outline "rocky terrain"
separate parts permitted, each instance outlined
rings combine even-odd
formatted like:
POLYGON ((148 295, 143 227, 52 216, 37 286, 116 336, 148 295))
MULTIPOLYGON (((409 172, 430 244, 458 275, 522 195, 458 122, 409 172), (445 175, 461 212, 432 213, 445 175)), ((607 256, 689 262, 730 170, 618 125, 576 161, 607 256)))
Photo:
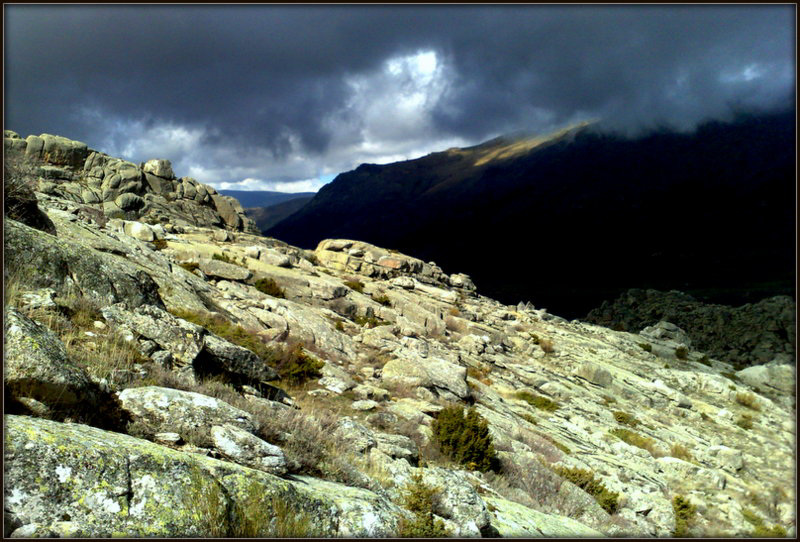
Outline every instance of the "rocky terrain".
POLYGON ((5 535, 15 537, 199 536, 356 537, 417 536, 589 537, 596 536, 795 536, 795 368, 778 355, 773 363, 740 371, 706 351, 675 323, 658 322, 637 334, 564 319, 527 304, 507 305, 479 294, 469 276, 402 253, 355 240, 326 239, 310 251, 255 233, 236 205, 191 179, 176 180, 166 159, 135 166, 53 136, 23 139, 6 131, 6 157, 31 156, 12 173, 21 184, 30 183, 38 205, 17 208, 5 221, 5 535))
POLYGON ((605 302, 598 308, 590 312, 585 320, 603 326, 637 332, 660 321, 668 321, 684 328, 695 347, 718 359, 729 362, 740 368, 774 362, 781 364, 796 362, 796 303, 788 296, 777 296, 737 307, 702 303, 691 296, 677 291, 665 292, 633 289, 611 302, 605 302))

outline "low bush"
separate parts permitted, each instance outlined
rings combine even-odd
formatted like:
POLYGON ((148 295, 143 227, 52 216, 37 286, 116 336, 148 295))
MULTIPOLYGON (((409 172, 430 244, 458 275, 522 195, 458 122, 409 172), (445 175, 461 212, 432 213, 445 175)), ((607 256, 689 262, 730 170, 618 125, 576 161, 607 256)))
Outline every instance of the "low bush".
POLYGON ((387 307, 391 307, 392 305, 391 301, 387 295, 383 294, 376 294, 372 296, 372 299, 376 302, 382 305, 387 307))
POLYGON ((707 354, 703 354, 703 356, 697 362, 710 367, 712 366, 712 364, 707 354))
POLYGON ((749 430, 753 428, 753 419, 751 415, 747 414, 741 414, 735 422, 735 424, 745 430, 749 430))
POLYGON ((592 496, 604 510, 610 514, 616 513, 619 505, 619 494, 608 490, 603 483, 596 479, 591 471, 575 468, 570 468, 559 466, 554 470, 558 475, 574 484, 592 496))
POLYGON ((448 533, 442 521, 434 517, 433 511, 434 499, 441 489, 428 486, 424 483, 421 473, 412 474, 412 481, 406 486, 402 506, 412 512, 415 517, 413 521, 401 520, 398 536, 402 538, 432 538, 447 537, 448 533))
POLYGON ((670 451, 670 456, 687 461, 692 461, 692 456, 687 447, 678 443, 676 443, 671 446, 670 451))
POLYGON ((344 285, 353 290, 359 293, 363 293, 364 283, 360 281, 356 280, 354 281, 346 281, 345 280, 344 285))
POLYGON ((472 470, 478 470, 484 472, 498 469, 499 465, 487 421, 473 408, 469 409, 465 415, 462 406, 454 405, 445 408, 439 412, 437 417, 431 425, 434 440, 443 454, 472 470))
POLYGON ((676 358, 682 360, 686 360, 688 357, 688 353, 689 353, 688 349, 684 346, 680 346, 675 349, 675 354, 676 358))
POLYGON ((189 261, 185 262, 181 262, 177 264, 185 270, 192 272, 198 269, 199 269, 199 264, 195 262, 189 261))
POLYGON ((757 401, 757 397, 753 393, 747 392, 740 392, 736 394, 735 401, 739 404, 746 407, 757 411, 761 409, 757 401))
POLYGON ((152 243, 155 249, 160 251, 165 249, 169 246, 168 245, 167 241, 163 239, 154 239, 152 243))
POLYGON ((467 368, 467 376, 483 383, 483 384, 490 385, 492 384, 492 380, 488 376, 492 370, 489 366, 483 367, 477 367, 471 366, 467 368))
POLYGON ((786 537, 788 532, 781 526, 776 524, 771 527, 767 527, 763 519, 750 509, 746 508, 742 508, 742 515, 747 522, 754 526, 752 536, 758 538, 786 537))
POLYGON ((523 400, 532 406, 541 410, 552 412, 556 411, 560 406, 557 402, 543 396, 533 394, 527 391, 518 391, 515 395, 516 398, 523 400))
POLYGON ((254 287, 261 292, 276 298, 285 298, 285 290, 281 288, 275 280, 271 278, 260 278, 254 282, 254 287))
POLYGON ((652 352, 652 345, 648 343, 640 343, 638 344, 641 349, 649 353, 652 352))
POLYGON ((308 353, 305 350, 298 342, 287 349, 285 353, 279 359, 275 367, 281 378, 293 386, 301 385, 308 380, 322 376, 320 370, 324 367, 324 363, 308 353))
POLYGON ((195 465, 190 472, 190 487, 186 495, 184 504, 191 512, 194 525, 198 526, 203 537, 224 538, 302 538, 315 536, 310 515, 306 512, 293 510, 285 499, 265 493, 263 487, 254 480, 232 498, 226 496, 226 491, 218 481, 195 465))
POLYGON ((602 398, 603 402, 605 406, 609 406, 611 404, 616 402, 615 398, 608 395, 603 395, 602 398))
POLYGON ((226 254, 224 253, 216 253, 212 255, 212 259, 215 260, 239 266, 241 266, 241 264, 237 262, 226 254))
POLYGON ((613 414, 616 422, 625 425, 632 427, 636 427, 639 423, 638 419, 637 419, 632 415, 628 413, 621 411, 614 411, 613 414))
POLYGON ((675 519, 675 529, 672 535, 677 538, 687 537, 689 533, 689 528, 694 524, 696 513, 696 507, 690 503, 687 499, 680 495, 676 495, 672 501, 675 519))
POLYGON ((548 339, 540 339, 538 344, 539 346, 545 354, 549 354, 554 352, 555 350, 553 341, 548 339))
POLYGON ((643 449, 647 451, 652 455, 656 455, 655 440, 640 435, 632 431, 621 428, 617 428, 610 431, 609 433, 615 436, 621 440, 629 444, 643 449))

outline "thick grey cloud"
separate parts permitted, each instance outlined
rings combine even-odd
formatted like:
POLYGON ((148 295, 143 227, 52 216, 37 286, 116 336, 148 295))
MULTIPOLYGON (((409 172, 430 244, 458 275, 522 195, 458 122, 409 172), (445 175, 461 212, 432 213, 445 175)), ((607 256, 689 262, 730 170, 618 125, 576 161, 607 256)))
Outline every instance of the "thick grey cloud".
POLYGON ((176 172, 214 183, 247 181, 243 186, 264 186, 260 181, 283 182, 306 180, 304 190, 316 179, 356 166, 358 162, 401 159, 455 145, 467 145, 510 130, 547 130, 582 118, 602 118, 615 128, 636 129, 666 123, 686 128, 703 119, 725 117, 733 107, 771 108, 794 103, 794 6, 640 6, 229 6, 5 6, 5 126, 25 134, 51 132, 86 141, 90 146, 138 161, 157 156, 174 160, 176 172))

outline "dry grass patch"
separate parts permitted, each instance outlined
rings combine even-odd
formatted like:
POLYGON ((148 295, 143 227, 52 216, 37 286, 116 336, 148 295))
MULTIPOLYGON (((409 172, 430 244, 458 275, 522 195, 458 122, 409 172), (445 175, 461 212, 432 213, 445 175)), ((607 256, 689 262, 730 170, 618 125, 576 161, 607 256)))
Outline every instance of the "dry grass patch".
POLYGON ((753 410, 759 411, 760 409, 757 398, 754 393, 746 392, 738 392, 735 397, 735 401, 739 404, 753 410))
POLYGON ((617 428, 610 431, 610 434, 631 445, 638 447, 647 451, 656 458, 658 453, 655 441, 647 437, 645 437, 634 432, 623 428, 617 428))
POLYGON ((537 408, 549 412, 554 412, 561 406, 555 401, 543 396, 534 394, 523 390, 515 393, 514 397, 520 399, 537 408))

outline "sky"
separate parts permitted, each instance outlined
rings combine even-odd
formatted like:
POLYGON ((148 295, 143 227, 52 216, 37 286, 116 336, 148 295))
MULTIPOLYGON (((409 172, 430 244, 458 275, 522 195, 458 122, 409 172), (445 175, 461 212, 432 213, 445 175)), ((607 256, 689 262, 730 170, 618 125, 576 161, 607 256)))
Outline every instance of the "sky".
POLYGON ((734 110, 771 110, 795 105, 795 5, 666 6, 590 6, 264 5, 131 5, 4 5, 4 126, 23 135, 51 133, 82 141, 94 149, 138 163, 153 158, 169 158, 177 176, 189 176, 219 189, 315 191, 338 174, 364 163, 388 163, 475 144, 511 131, 547 132, 584 119, 600 119, 611 129, 634 133, 661 125, 687 130, 703 120, 729 118, 734 110))

